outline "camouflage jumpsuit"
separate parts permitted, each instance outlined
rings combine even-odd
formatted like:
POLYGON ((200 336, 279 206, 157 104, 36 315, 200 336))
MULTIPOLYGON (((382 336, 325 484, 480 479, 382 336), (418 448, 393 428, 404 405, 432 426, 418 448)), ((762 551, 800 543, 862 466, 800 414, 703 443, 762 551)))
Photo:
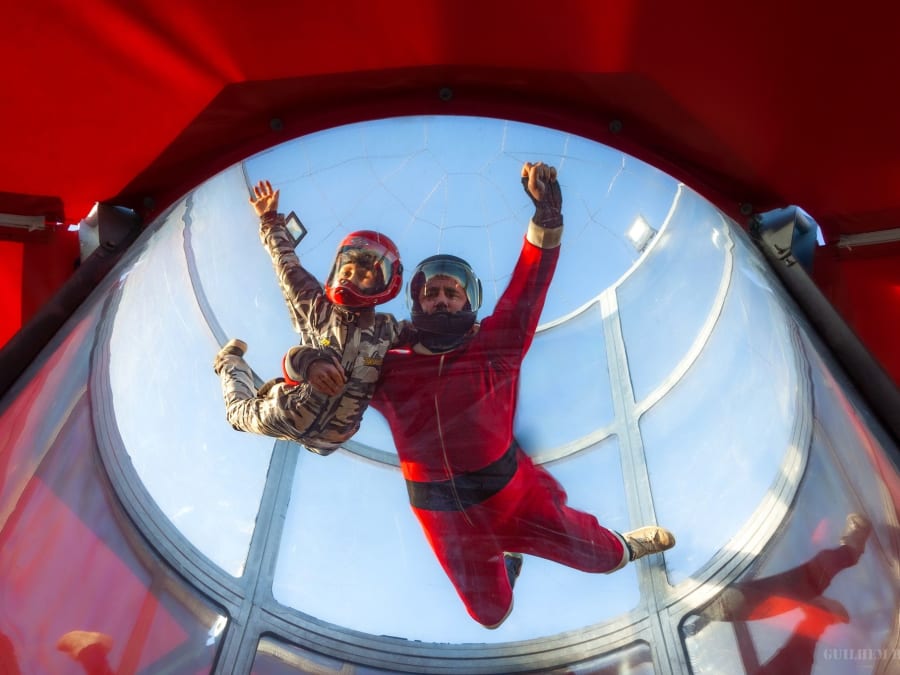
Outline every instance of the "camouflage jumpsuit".
POLYGON ((257 392, 251 370, 242 356, 220 355, 217 361, 225 402, 227 420, 235 429, 298 442, 317 454, 329 455, 357 431, 379 377, 385 353, 391 347, 404 343, 410 331, 408 321, 399 322, 391 314, 375 312, 371 307, 357 310, 330 303, 318 281, 302 267, 294 250, 294 242, 286 228, 284 215, 271 212, 260 220, 260 239, 269 253, 295 329, 301 335, 302 344, 290 351, 284 362, 285 374, 301 384, 292 385, 280 380, 267 383, 257 392), (305 380, 308 367, 315 359, 329 359, 332 354, 340 361, 347 376, 346 385, 340 394, 330 397, 312 388, 305 380))

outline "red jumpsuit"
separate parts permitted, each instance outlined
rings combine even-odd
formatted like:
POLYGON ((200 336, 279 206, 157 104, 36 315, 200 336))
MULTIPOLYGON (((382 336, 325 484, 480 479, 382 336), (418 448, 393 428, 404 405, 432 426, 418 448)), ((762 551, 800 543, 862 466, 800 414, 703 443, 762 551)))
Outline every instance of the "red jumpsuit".
POLYGON ((611 572, 628 562, 621 536, 601 526, 593 515, 567 507, 565 490, 545 469, 536 465, 514 442, 513 425, 521 363, 533 337, 559 254, 558 243, 549 238, 554 247, 542 248, 531 241, 542 242, 541 229, 533 221, 512 277, 493 314, 482 322, 477 333, 459 348, 436 355, 421 346, 388 351, 372 405, 386 417, 395 440, 412 507, 433 550, 473 619, 490 628, 504 621, 512 607, 512 590, 504 562, 504 551, 536 555, 588 572, 611 572))

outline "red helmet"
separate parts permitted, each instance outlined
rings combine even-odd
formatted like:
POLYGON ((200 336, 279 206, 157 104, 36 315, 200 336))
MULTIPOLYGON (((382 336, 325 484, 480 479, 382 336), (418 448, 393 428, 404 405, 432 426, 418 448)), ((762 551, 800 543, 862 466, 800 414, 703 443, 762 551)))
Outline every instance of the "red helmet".
POLYGON ((349 307, 368 307, 385 303, 397 296, 402 286, 402 267, 398 250, 393 241, 383 234, 373 231, 366 230, 349 233, 340 243, 334 264, 325 285, 326 295, 333 303, 349 307))

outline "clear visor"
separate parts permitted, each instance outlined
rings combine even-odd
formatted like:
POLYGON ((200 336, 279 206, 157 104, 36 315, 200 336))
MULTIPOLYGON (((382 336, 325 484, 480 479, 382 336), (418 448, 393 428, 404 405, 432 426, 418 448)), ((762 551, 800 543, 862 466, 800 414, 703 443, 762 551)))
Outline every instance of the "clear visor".
POLYGON ((328 284, 332 287, 351 284, 362 294, 370 295, 381 293, 387 288, 392 278, 396 257, 393 252, 376 242, 363 240, 352 245, 342 247, 337 256, 328 284))
POLYGON ((472 311, 477 311, 481 305, 481 285, 478 279, 467 265, 451 260, 436 260, 421 264, 417 271, 424 274, 426 286, 432 278, 440 276, 452 278, 460 284, 467 296, 472 311))

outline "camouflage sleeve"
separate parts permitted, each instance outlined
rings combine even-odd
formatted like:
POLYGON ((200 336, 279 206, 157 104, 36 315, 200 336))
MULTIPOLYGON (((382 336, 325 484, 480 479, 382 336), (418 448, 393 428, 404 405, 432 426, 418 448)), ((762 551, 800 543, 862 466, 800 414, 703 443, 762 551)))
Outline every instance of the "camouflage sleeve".
POLYGON ((287 230, 284 215, 280 213, 270 212, 261 217, 259 234, 261 241, 271 257, 278 282, 287 305, 295 331, 303 335, 310 325, 312 308, 316 299, 323 295, 322 285, 302 266, 294 249, 295 242, 287 230))
POLYGON ((397 336, 394 342, 394 347, 410 347, 418 341, 417 332, 412 323, 407 320, 401 320, 397 322, 397 336))
POLYGON ((323 349, 305 345, 298 345, 290 349, 285 356, 282 363, 282 368, 285 379, 289 384, 298 384, 306 380, 309 367, 315 360, 324 360, 331 361, 333 357, 340 360, 338 355, 333 350, 323 349))
POLYGON ((378 313, 377 315, 381 326, 379 330, 380 339, 385 342, 388 349, 392 349, 396 347, 408 347, 413 345, 417 340, 417 331, 409 320, 397 320, 391 313, 378 313))

